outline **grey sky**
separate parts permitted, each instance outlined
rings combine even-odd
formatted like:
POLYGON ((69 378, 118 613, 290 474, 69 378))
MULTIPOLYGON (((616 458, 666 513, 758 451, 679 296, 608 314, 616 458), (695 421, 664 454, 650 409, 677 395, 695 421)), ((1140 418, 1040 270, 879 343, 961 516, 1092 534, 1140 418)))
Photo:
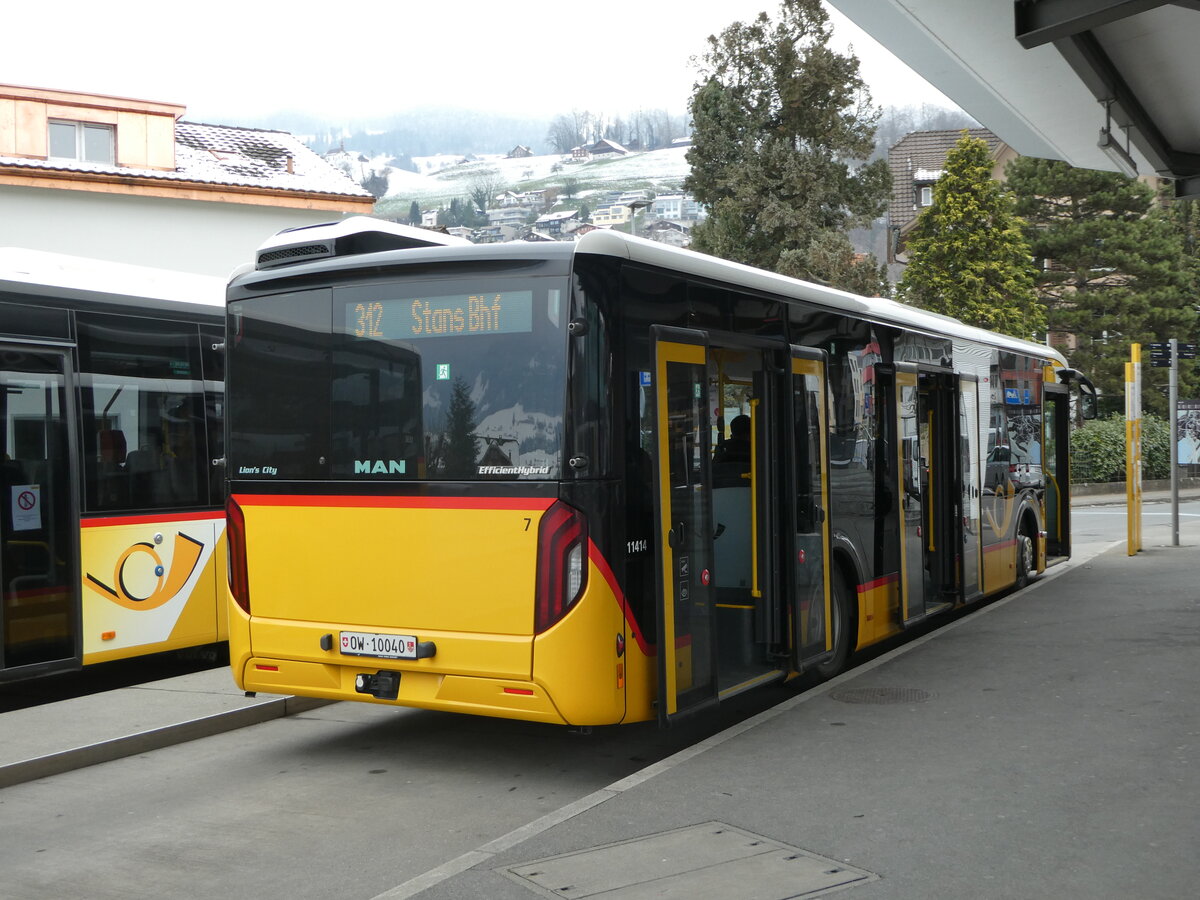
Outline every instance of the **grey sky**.
MULTIPOLYGON (((662 107, 674 114, 684 113, 695 73, 690 59, 706 50, 705 38, 734 21, 752 19, 760 10, 777 11, 773 0, 454 0, 448 2, 356 0, 345 5, 222 0, 182 5, 130 0, 114 6, 87 0, 60 0, 55 4, 6 3, 4 51, 0 56, 0 83, 83 91, 186 105, 189 120, 235 122, 252 114, 288 109, 334 119, 365 118, 428 105, 543 115, 579 109, 615 114, 662 107)), ((831 8, 838 45, 853 44, 877 105, 953 104, 831 8)))

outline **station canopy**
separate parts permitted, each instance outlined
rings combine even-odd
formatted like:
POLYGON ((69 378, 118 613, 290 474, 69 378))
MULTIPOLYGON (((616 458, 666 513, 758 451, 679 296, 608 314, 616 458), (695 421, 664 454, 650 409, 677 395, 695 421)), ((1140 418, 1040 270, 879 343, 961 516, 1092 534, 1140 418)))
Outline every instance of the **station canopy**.
POLYGON ((1200 0, 871 0, 828 0, 835 7, 963 109, 1022 155, 1063 160, 1078 167, 1175 178, 1177 196, 1200 196, 1200 0))

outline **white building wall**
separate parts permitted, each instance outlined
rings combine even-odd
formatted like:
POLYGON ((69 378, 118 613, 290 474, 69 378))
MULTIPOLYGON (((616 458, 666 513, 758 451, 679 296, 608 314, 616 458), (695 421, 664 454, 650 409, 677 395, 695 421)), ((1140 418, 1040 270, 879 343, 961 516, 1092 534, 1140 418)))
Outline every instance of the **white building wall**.
POLYGON ((0 246, 19 247, 228 278, 235 267, 253 260, 255 248, 268 237, 285 228, 339 220, 344 215, 331 211, 268 207, 206 201, 146 197, 92 192, 0 186, 0 246))

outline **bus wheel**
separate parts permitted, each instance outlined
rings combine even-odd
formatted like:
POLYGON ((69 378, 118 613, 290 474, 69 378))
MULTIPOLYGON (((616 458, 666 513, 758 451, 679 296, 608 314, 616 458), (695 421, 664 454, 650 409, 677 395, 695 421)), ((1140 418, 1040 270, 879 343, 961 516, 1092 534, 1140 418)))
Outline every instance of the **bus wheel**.
POLYGON ((1034 558, 1034 543, 1026 528, 1022 528, 1017 537, 1017 567, 1016 588, 1020 589, 1025 587, 1030 583, 1035 565, 1034 558))
POLYGON ((828 624, 832 634, 833 652, 827 661, 816 666, 813 671, 822 682, 838 674, 844 669, 850 653, 851 638, 853 619, 850 602, 850 593, 844 578, 835 571, 831 580, 831 598, 830 608, 831 620, 828 624))

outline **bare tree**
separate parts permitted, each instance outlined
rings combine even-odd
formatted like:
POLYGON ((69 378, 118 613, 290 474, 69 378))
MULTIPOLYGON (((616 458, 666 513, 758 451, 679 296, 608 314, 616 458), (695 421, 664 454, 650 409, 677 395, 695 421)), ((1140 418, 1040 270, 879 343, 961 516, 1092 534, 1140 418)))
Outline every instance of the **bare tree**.
POLYGON ((573 121, 565 115, 559 115, 551 122, 546 138, 558 153, 568 153, 573 148, 582 143, 582 138, 579 134, 573 121))
POLYGON ((486 212, 494 203, 497 193, 503 188, 505 184, 499 171, 491 168, 480 168, 471 174, 467 183, 469 197, 481 212, 486 212))

